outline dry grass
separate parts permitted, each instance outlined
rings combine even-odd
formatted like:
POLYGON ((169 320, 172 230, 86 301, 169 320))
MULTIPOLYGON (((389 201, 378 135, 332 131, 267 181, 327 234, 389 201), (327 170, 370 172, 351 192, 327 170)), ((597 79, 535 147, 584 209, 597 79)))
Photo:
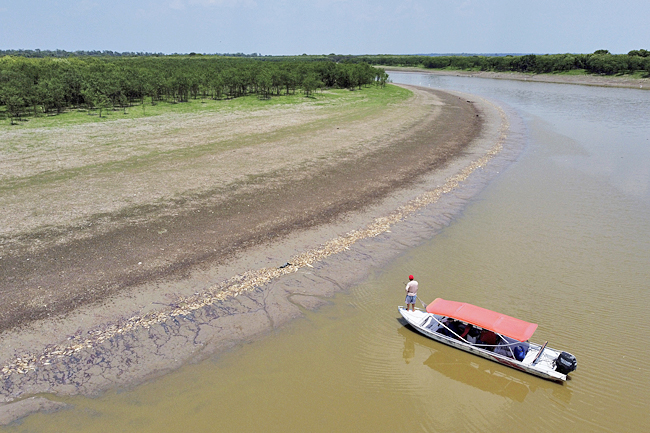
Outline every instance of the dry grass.
POLYGON ((403 103, 409 92, 393 88, 391 98, 369 92, 349 92, 350 96, 242 111, 214 111, 185 114, 166 114, 154 117, 67 126, 63 128, 42 128, 0 131, 0 212, 0 237, 4 238, 0 255, 5 255, 20 247, 19 240, 43 230, 63 231, 105 221, 107 216, 127 213, 134 207, 154 204, 158 206, 217 190, 233 189, 248 179, 282 171, 298 171, 312 165, 321 165, 347 153, 368 152, 381 146, 384 138, 410 127, 423 113, 424 106, 403 103))

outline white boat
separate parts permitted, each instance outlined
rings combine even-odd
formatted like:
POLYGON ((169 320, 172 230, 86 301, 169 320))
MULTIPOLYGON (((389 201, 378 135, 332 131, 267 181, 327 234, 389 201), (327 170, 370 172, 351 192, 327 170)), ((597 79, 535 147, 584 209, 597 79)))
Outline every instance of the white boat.
POLYGON ((411 311, 402 306, 398 307, 398 311, 413 328, 422 334, 436 341, 542 378, 558 382, 566 382, 568 374, 577 368, 577 360, 570 353, 550 348, 546 344, 542 345, 535 344, 528 341, 535 331, 538 325, 466 303, 445 300, 438 298, 426 307, 426 311, 418 309, 411 311))

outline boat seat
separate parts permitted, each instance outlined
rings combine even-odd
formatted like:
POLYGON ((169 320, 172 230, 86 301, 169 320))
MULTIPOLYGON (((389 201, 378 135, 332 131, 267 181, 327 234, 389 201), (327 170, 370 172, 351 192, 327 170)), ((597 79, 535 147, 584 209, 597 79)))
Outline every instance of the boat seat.
POLYGON ((431 316, 429 316, 427 320, 428 320, 423 327, 428 329, 432 331, 432 332, 436 332, 439 328, 439 325, 437 321, 431 316))

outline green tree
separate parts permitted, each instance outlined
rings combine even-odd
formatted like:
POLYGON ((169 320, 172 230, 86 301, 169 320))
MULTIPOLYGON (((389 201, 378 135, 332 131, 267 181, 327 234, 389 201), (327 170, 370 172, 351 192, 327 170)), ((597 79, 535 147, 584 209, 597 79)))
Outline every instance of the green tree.
POLYGON ((316 89, 321 88, 323 84, 322 82, 315 73, 312 72, 305 75, 302 80, 301 86, 306 96, 310 96, 316 89))
POLYGON ((11 70, 0 70, 0 101, 4 104, 9 115, 11 125, 14 125, 16 119, 20 119, 28 104, 27 84, 23 76, 16 72, 11 70))
POLYGON ((261 70, 256 77, 256 84, 258 88, 258 95, 260 92, 263 99, 270 99, 271 88, 273 84, 272 77, 270 72, 266 70, 261 70))
POLYGON ((634 56, 645 57, 649 57, 650 55, 650 51, 648 51, 644 49, 639 49, 641 50, 630 50, 632 51, 628 52, 628 56, 634 56))
POLYGON ((59 114, 67 104, 66 97, 66 86, 60 77, 51 77, 49 78, 45 78, 40 80, 37 86, 38 95, 38 99, 43 108, 43 112, 47 113, 54 108, 59 114))

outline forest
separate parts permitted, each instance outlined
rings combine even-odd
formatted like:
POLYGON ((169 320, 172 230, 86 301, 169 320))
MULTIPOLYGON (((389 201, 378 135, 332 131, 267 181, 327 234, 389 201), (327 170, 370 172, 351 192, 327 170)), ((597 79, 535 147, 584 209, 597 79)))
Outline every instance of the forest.
POLYGON ((381 69, 372 66, 406 66, 438 69, 536 73, 578 73, 650 77, 650 50, 640 49, 623 54, 612 54, 606 50, 598 50, 591 54, 499 55, 339 55, 262 56, 258 54, 210 55, 191 53, 187 55, 167 55, 148 53, 120 53, 109 51, 78 52, 27 50, 1 51, 6 55, 0 58, 0 117, 8 117, 12 124, 24 117, 58 113, 71 108, 83 108, 99 111, 100 118, 103 110, 162 101, 178 103, 194 98, 224 99, 250 95, 269 98, 302 91, 306 96, 321 88, 344 88, 353 89, 372 84, 385 85, 389 75, 381 69))
POLYGON ((374 65, 391 66, 409 66, 436 69, 472 70, 502 72, 545 73, 567 73, 573 71, 579 71, 591 74, 616 75, 641 73, 644 77, 650 77, 650 51, 643 49, 631 51, 627 54, 612 54, 605 50, 598 50, 591 54, 552 54, 538 55, 532 54, 517 56, 510 55, 504 56, 482 56, 478 55, 448 56, 413 56, 384 55, 352 56, 341 59, 350 62, 362 62, 374 65))
POLYGON ((103 110, 139 104, 155 104, 160 101, 179 103, 195 98, 223 99, 251 95, 268 98, 302 91, 307 96, 321 88, 342 88, 355 89, 370 84, 385 85, 388 78, 387 73, 364 62, 337 63, 328 59, 278 59, 268 62, 262 62, 253 58, 195 55, 146 56, 98 56, 39 57, 7 56, 0 58, 0 117, 3 113, 12 123, 26 116, 60 113, 66 109, 82 107, 99 111, 100 118, 103 110))

